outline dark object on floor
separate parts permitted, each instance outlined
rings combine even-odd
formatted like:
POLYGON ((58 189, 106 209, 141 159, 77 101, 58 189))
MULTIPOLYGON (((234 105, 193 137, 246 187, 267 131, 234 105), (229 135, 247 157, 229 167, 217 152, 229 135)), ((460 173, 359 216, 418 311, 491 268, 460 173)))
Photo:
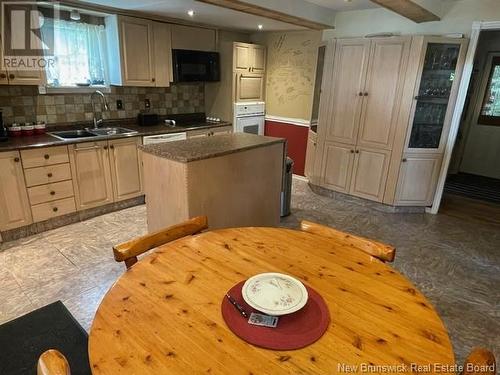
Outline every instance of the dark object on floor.
POLYGON ((463 173, 458 173, 460 174, 449 175, 445 185, 445 192, 453 194, 465 196, 467 197, 491 202, 500 203, 500 180, 487 177, 463 173))
POLYGON ((62 302, 58 301, 4 324, 0 326, 0 371, 1 375, 31 375, 36 374, 37 362, 41 354, 49 349, 57 349, 65 355, 70 365, 72 375, 91 375, 87 347, 88 335, 66 308, 62 302))

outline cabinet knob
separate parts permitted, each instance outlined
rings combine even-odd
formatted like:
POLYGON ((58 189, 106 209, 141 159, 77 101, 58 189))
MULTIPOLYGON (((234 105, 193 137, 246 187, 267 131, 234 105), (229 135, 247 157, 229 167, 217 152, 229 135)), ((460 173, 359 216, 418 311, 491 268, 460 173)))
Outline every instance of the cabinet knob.
POLYGON ((49 172, 47 175, 48 179, 49 178, 53 177, 53 174, 49 172))
POLYGON ((45 154, 44 157, 46 160, 50 158, 50 155, 49 154, 45 154))
POLYGON ((359 91, 358 96, 363 96, 363 94, 364 93, 360 92, 359 91))
POLYGON ((152 78, 152 82, 155 82, 155 78, 152 78))
POLYGON ((248 71, 251 72, 251 68, 249 66, 248 71))
POLYGON ((318 144, 315 142, 313 142, 313 145, 316 146, 318 144))
POLYGON ((14 79, 15 77, 15 75, 13 74, 9 74, 9 79, 14 79))
POLYGON ((108 146, 112 149, 114 149, 114 145, 112 145, 108 146))
POLYGON ((353 151, 351 148, 350 153, 354 153, 354 149, 353 151))
POLYGON ((16 163, 20 161, 20 158, 19 157, 15 157, 14 159, 14 163, 15 161, 16 163))
POLYGON ((7 77, 8 76, 4 73, 0 73, 0 79, 6 79, 7 77))
POLYGON ((52 196, 56 194, 55 191, 50 191, 50 195, 52 195, 52 196))
POLYGON ((364 96, 368 96, 368 93, 366 92, 362 95, 364 96))
POLYGON ((356 150, 355 153, 358 154, 359 154, 359 150, 356 150))
POLYGON ((108 149, 108 146, 103 146, 103 149, 106 150, 108 149))
POLYGON ((407 158, 403 158, 402 161, 403 162, 407 162, 407 158))
POLYGON ((57 212, 58 210, 57 206, 56 208, 55 206, 52 210, 54 211, 52 212, 57 212))

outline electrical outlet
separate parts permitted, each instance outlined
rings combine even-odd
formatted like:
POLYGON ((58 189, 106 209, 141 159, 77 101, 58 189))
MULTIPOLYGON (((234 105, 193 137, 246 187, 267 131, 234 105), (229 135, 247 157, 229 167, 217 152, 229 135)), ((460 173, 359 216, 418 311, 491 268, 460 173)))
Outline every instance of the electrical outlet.
POLYGON ((148 109, 151 107, 150 101, 149 99, 145 99, 145 108, 148 109))
POLYGON ((117 110, 122 110, 123 108, 123 103, 121 99, 117 99, 119 100, 116 100, 116 106, 117 110))

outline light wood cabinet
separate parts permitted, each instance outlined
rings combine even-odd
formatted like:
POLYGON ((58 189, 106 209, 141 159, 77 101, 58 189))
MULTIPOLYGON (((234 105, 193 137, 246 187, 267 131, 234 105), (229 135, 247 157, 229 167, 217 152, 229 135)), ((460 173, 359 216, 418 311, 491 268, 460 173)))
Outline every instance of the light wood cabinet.
POLYGON ((354 158, 354 146, 331 142, 326 142, 324 147, 322 179, 322 184, 326 187, 338 191, 348 193, 350 189, 350 185, 352 173, 352 169, 354 158))
POLYGON ((260 74, 246 73, 236 73, 235 76, 236 83, 235 88, 235 102, 254 101, 264 101, 264 94, 265 80, 264 75, 260 74))
POLYGON ((98 206, 113 202, 113 191, 111 179, 111 174, 107 141, 101 141, 99 142, 89 142, 81 143, 69 146, 71 167, 75 190, 75 195, 77 207, 80 210, 98 206))
POLYGON ((72 213, 76 211, 75 201, 74 197, 67 198, 38 204, 31 207, 32 211, 33 217, 34 222, 38 222, 47 220, 55 217, 72 213))
POLYGON ((47 166, 64 163, 66 163, 69 161, 68 154, 68 150, 67 146, 57 146, 53 147, 35 148, 33 149, 23 150, 20 152, 22 159, 23 166, 25 169, 29 168, 47 166))
POLYGON ((412 205, 431 205, 433 199, 441 165, 442 156, 439 154, 425 154, 427 153, 415 154, 410 153, 405 155, 402 159, 398 184, 397 188, 395 204, 403 206, 412 205))
POLYGON ((109 141, 110 162, 113 191, 113 197, 114 201, 119 201, 139 196, 144 193, 143 186, 141 166, 142 164, 138 147, 141 143, 141 137, 128 138, 113 140, 109 141))
POLYGON ((123 16, 107 16, 106 21, 106 29, 109 54, 109 68, 110 80, 113 85, 151 87, 167 87, 173 79, 171 49, 171 25, 164 23, 151 21, 146 19, 123 16))
POLYGON ((247 43, 235 42, 233 45, 233 71, 238 72, 257 73, 262 74, 265 72, 266 60, 266 50, 265 46, 247 43))
POLYGON ((390 151, 379 149, 370 149, 357 147, 354 155, 352 178, 350 190, 350 194, 375 201, 382 202, 384 195, 390 156, 390 151))
MULTIPOLYGON (((370 48, 370 41, 365 39, 355 39, 353 40, 338 40, 336 44, 334 63, 334 68, 332 82, 332 100, 331 105, 326 111, 326 116, 322 120, 326 127, 326 139, 330 141, 351 144, 356 144, 363 97, 363 93, 370 48)), ((321 103, 324 105, 329 103, 321 103)))
POLYGON ((172 25, 172 48, 175 49, 208 51, 216 51, 217 49, 216 45, 217 35, 215 29, 182 25, 172 25))
POLYGON ((400 38, 392 38, 374 39, 371 44, 370 56, 363 96, 363 104, 360 122, 360 128, 358 136, 358 145, 380 148, 391 150, 399 112, 410 46, 410 39, 404 37, 400 38))
POLYGON ((0 230, 4 231, 27 225, 32 223, 32 218, 26 189, 21 161, 20 155, 18 151, 0 152, 0 168, 1 172, 0 185, 0 230))
POLYGON ((8 80, 9 84, 14 85, 40 85, 44 84, 46 80, 45 77, 44 71, 40 70, 41 71, 29 71, 18 70, 14 71, 8 71, 8 80))
POLYGON ((317 134, 311 130, 309 130, 308 135, 308 139, 306 152, 305 165, 304 173, 306 177, 311 178, 314 171, 314 166, 316 157, 317 145, 317 134))

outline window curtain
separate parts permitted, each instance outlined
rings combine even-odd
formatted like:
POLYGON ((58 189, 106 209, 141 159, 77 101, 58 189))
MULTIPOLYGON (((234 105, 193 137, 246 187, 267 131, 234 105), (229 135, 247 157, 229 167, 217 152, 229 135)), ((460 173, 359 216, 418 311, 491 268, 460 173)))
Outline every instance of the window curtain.
POLYGON ((42 35, 52 28, 54 31, 54 49, 55 65, 47 67, 47 81, 49 85, 56 86, 74 86, 78 84, 104 85, 108 83, 107 68, 106 43, 106 36, 104 26, 91 24, 54 19, 45 18, 45 23, 42 29, 42 35))

